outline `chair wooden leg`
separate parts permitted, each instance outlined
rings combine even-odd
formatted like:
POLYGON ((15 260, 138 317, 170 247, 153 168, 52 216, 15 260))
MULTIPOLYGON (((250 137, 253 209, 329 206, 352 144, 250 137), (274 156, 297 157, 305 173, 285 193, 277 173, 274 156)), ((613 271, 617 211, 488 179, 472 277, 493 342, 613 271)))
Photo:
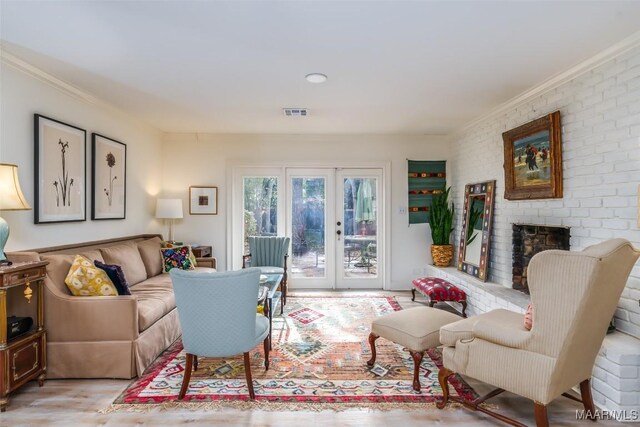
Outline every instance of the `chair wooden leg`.
POLYGON ((411 301, 415 301, 415 299, 416 293, 415 288, 413 288, 411 289, 412 295, 411 301))
POLYGON ((420 392, 421 388, 419 377, 420 370, 420 366, 424 355, 424 351, 409 351, 412 357, 414 362, 414 370, 413 389, 418 392, 420 392))
POLYGON ((265 370, 269 370, 269 354, 270 342, 270 338, 268 334, 263 343, 264 346, 265 362, 264 361, 265 370))
POLYGON ((179 391, 178 399, 181 400, 185 397, 189 384, 191 373, 193 367, 193 363, 194 355, 187 353, 186 358, 186 364, 185 369, 183 375, 183 380, 180 392, 179 391))
POLYGON ((436 301, 432 299, 430 299, 429 304, 430 307, 434 307, 434 306, 436 303, 436 301))
POLYGON ((580 383, 580 389, 582 402, 586 413, 587 418, 595 422, 596 421, 595 412, 595 407, 592 398, 591 388, 590 383, 590 379, 586 379, 580 383))
POLYGON ((376 352, 375 341, 380 337, 372 333, 370 333, 368 340, 370 345, 372 357, 366 362, 369 367, 373 366, 375 362, 376 358, 376 352))
POLYGON ((467 302, 465 301, 460 301, 460 302, 462 306, 462 314, 464 318, 467 318, 466 312, 467 306, 467 302))
POLYGON ((535 402, 535 407, 534 411, 535 413, 536 427, 549 427, 547 409, 546 405, 540 404, 542 403, 535 402))
POLYGON ((255 400, 255 394, 252 379, 250 360, 250 357, 249 352, 245 352, 244 355, 244 362, 246 379, 249 391, 249 395, 251 400, 255 400))
POLYGON ((193 355, 193 370, 196 371, 198 370, 198 357, 197 355, 193 355))
POLYGON ((448 379, 453 373, 452 371, 444 367, 441 367, 438 376, 439 383, 443 391, 443 399, 441 402, 437 402, 436 405, 438 409, 443 409, 448 402, 449 398, 449 388, 448 379))

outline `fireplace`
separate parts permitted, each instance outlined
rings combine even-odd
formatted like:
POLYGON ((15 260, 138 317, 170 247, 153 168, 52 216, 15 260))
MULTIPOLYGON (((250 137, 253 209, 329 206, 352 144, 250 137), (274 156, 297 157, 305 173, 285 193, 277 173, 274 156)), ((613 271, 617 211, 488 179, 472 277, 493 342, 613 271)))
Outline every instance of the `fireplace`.
POLYGON ((519 224, 512 224, 512 247, 513 251, 512 260, 512 278, 513 288, 529 294, 527 282, 527 268, 530 261, 533 256, 541 251, 553 249, 570 250, 570 231, 569 227, 564 227, 541 225, 519 224))

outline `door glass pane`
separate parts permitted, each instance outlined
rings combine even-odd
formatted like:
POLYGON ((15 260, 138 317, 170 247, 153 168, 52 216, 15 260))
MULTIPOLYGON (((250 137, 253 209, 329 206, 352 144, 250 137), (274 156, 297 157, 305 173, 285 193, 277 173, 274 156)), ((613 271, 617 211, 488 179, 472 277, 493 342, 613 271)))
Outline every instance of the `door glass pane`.
POLYGON ((277 235, 277 211, 278 183, 276 177, 246 177, 243 179, 244 239, 245 254, 249 252, 248 243, 248 236, 273 236, 277 235))
POLYGON ((345 277, 355 277, 359 278, 372 277, 377 277, 377 230, 378 208, 376 196, 377 192, 377 178, 344 178, 344 198, 343 202, 344 216, 344 249, 343 258, 345 277))
POLYGON ((315 177, 296 177, 291 179, 292 203, 292 277, 322 278, 326 277, 325 250, 325 201, 326 197, 325 186, 325 178, 315 177))

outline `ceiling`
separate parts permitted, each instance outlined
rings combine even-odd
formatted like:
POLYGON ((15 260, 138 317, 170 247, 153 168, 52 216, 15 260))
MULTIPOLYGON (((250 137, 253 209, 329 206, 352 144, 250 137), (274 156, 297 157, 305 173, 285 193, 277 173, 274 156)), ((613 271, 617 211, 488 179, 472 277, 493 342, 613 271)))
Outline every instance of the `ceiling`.
POLYGON ((486 1, 87 1, 0 1, 0 37, 5 51, 168 132, 257 133, 379 133, 446 134, 522 92, 575 65, 640 30, 640 1, 568 1, 564 2, 486 1), (308 117, 284 117, 282 107, 307 107, 310 112, 308 117), (324 84, 309 84, 303 77, 310 72, 326 73, 330 79, 324 84))

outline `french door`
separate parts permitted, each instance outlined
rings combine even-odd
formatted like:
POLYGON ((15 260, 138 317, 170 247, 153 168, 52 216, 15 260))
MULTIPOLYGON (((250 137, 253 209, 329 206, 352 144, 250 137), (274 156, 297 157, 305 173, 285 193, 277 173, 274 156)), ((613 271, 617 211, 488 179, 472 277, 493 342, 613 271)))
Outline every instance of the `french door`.
POLYGON ((246 253, 246 238, 250 235, 285 235, 291 237, 288 266, 289 284, 290 289, 379 289, 383 287, 384 270, 383 211, 382 207, 383 181, 382 169, 288 168, 254 168, 234 176, 234 187, 242 189, 234 201, 234 234, 239 230, 241 235, 234 239, 233 247, 241 246, 246 253), (243 220, 241 226, 237 220, 241 211, 243 220))
POLYGON ((358 288, 382 288, 383 282, 381 249, 381 242, 378 236, 381 193, 380 189, 382 171, 375 169, 329 169, 287 168, 286 173, 287 192, 286 213, 287 234, 292 239, 290 270, 291 288, 337 289, 358 288))

